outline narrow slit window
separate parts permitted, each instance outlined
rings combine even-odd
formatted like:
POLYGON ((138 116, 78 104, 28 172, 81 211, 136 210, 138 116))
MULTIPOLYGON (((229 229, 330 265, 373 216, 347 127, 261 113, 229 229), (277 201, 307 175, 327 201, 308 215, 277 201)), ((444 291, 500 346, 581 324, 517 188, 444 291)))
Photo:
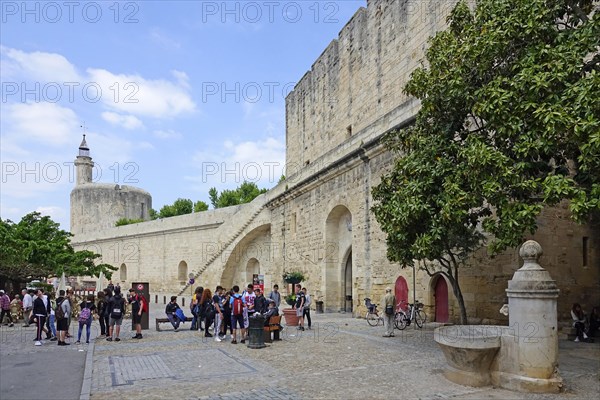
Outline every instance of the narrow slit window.
POLYGON ((589 243, 589 237, 583 237, 582 242, 582 259, 583 267, 588 267, 588 263, 589 243))

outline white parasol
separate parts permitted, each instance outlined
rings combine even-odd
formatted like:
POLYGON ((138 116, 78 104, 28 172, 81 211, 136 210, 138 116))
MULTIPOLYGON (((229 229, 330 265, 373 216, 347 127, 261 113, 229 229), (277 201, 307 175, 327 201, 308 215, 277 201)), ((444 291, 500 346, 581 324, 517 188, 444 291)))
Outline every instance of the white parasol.
POLYGON ((59 281, 58 287, 58 291, 63 290, 67 291, 66 290, 66 280, 65 273, 63 272, 59 281))
POLYGON ((104 274, 105 273, 101 272, 98 278, 96 285, 96 292, 99 292, 104 290, 104 274))

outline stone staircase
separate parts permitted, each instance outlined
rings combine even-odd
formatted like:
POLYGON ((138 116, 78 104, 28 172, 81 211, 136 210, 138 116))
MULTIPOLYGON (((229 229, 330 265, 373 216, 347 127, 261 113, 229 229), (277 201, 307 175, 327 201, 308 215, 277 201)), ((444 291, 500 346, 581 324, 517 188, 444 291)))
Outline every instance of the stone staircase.
MULTIPOLYGON (((234 234, 233 236, 224 243, 219 250, 219 251, 212 255, 198 270, 194 275, 194 280, 197 280, 202 273, 216 260, 221 256, 224 252, 241 234, 254 220, 262 211, 266 206, 266 204, 262 204, 250 217, 234 234)), ((177 295, 180 296, 189 289, 191 285, 190 286, 189 280, 177 295)))

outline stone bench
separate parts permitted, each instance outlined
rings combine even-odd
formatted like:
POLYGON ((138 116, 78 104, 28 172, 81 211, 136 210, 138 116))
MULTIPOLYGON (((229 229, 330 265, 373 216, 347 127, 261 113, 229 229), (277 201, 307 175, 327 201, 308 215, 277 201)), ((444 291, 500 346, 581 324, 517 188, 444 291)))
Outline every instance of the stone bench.
MULTIPOLYGON (((169 319, 165 317, 162 318, 156 318, 155 321, 156 327, 156 331, 161 331, 159 323, 170 323, 169 319)), ((194 319, 191 317, 186 317, 185 322, 190 322, 194 319)))

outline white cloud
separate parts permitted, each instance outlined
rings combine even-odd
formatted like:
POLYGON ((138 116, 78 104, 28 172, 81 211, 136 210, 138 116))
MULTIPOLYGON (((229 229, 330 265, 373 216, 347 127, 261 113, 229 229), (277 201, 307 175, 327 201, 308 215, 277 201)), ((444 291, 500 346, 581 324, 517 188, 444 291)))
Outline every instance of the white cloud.
POLYGON ((87 69, 91 81, 99 84, 103 91, 102 101, 105 106, 114 110, 131 114, 159 118, 168 118, 195 111, 196 107, 186 88, 177 83, 161 79, 157 80, 149 80, 137 75, 114 74, 106 69, 87 69))
POLYGON ((185 72, 176 70, 172 70, 171 72, 177 81, 178 85, 184 88, 189 90, 190 88, 189 81, 189 77, 185 72))
POLYGON ((57 82, 61 84, 65 82, 81 82, 81 78, 78 73, 74 65, 69 62, 64 56, 55 53, 39 52, 40 51, 28 53, 16 49, 0 46, 0 53, 3 59, 2 65, 4 78, 16 78, 24 75, 33 80, 45 82, 57 82))
POLYGON ((167 130, 157 130, 153 131, 154 136, 160 139, 180 139, 182 136, 182 134, 171 129, 167 130))
POLYGON ((66 210, 61 207, 55 206, 40 206, 35 210, 45 216, 50 216, 53 221, 59 221, 67 219, 67 214, 66 210))
POLYGON ((150 32, 150 38, 157 44, 169 50, 175 49, 177 50, 181 48, 181 44, 177 41, 168 36, 165 32, 158 28, 153 28, 150 32))
POLYGON ((3 142, 7 139, 10 143, 14 139, 12 145, 15 146, 17 142, 27 145, 31 141, 38 141, 50 146, 59 147, 69 143, 73 143, 74 134, 80 126, 76 115, 70 108, 63 107, 54 103, 18 103, 7 105, 3 117, 6 118, 9 125, 7 132, 3 132, 3 142))
POLYGON ((140 116, 148 116, 154 118, 170 118, 197 110, 189 92, 190 90, 189 78, 185 72, 176 70, 169 71, 173 80, 161 79, 147 79, 137 74, 120 74, 99 68, 88 68, 84 74, 79 74, 76 67, 65 57, 57 53, 37 52, 28 53, 20 50, 0 46, 2 78, 5 83, 13 79, 17 85, 25 84, 28 90, 35 90, 37 84, 43 85, 36 90, 37 97, 44 96, 43 83, 53 83, 53 87, 48 87, 46 96, 53 100, 73 101, 71 97, 78 101, 86 101, 92 105, 99 99, 101 104, 113 111, 140 116))
POLYGON ((212 186, 216 185, 217 189, 235 187, 244 181, 254 182, 260 187, 270 188, 276 185, 284 171, 285 165, 285 144, 281 141, 270 137, 263 140, 239 142, 235 143, 230 140, 223 141, 223 152, 196 152, 193 158, 194 164, 200 168, 200 176, 186 176, 186 180, 199 183, 198 190, 205 191, 212 186))
POLYGON ((141 120, 134 116, 130 115, 122 115, 117 113, 111 112, 103 112, 101 115, 104 120, 114 125, 120 126, 128 130, 132 130, 134 129, 141 128, 144 126, 141 120))

